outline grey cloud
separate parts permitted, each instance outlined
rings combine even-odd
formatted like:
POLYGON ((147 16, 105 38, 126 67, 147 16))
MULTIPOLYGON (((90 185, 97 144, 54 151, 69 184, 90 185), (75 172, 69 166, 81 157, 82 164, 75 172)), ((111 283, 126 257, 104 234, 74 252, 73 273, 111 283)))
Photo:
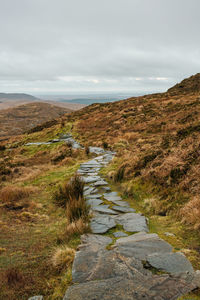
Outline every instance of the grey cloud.
POLYGON ((163 91, 186 76, 199 72, 200 68, 200 48, 199 29, 200 21, 199 17, 200 5, 200 0, 116 0, 34 0, 0 0, 0 35, 1 39, 0 48, 0 91, 26 91, 30 92, 41 91, 45 92, 58 91, 108 91, 123 90, 144 92, 163 91), (70 80, 63 80, 63 77, 70 77, 70 80), (159 80, 159 78, 166 78, 166 80, 159 80))

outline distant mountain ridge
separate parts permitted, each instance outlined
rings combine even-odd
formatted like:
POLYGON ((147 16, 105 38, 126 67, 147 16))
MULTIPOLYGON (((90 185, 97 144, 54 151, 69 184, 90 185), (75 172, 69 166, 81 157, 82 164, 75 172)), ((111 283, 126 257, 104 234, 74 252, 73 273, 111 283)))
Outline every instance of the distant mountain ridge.
POLYGON ((25 100, 34 101, 39 99, 31 95, 23 93, 0 93, 0 101, 3 100, 25 100))

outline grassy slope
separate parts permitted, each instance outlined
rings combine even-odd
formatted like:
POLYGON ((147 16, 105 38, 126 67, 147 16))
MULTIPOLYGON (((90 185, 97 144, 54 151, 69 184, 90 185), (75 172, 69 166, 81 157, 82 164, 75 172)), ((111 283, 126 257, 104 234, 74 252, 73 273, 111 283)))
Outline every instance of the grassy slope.
MULTIPOLYGON (((139 97, 113 103, 91 105, 66 117, 65 126, 61 128, 63 121, 59 124, 42 131, 16 138, 11 141, 15 149, 1 152, 0 169, 8 169, 7 175, 0 175, 1 186, 9 184, 24 186, 33 186, 37 190, 29 197, 32 204, 24 211, 30 214, 23 214, 23 211, 5 213, 5 209, 1 210, 1 222, 3 233, 0 247, 4 248, 1 257, 2 275, 8 266, 19 267, 25 277, 31 278, 25 286, 4 288, 7 299, 12 299, 13 293, 20 299, 22 291, 26 291, 26 296, 41 292, 51 299, 60 299, 70 280, 70 271, 67 277, 57 273, 51 267, 49 261, 52 249, 58 244, 63 242, 63 234, 66 224, 64 211, 55 207, 52 201, 52 194, 57 184, 70 177, 81 160, 86 159, 85 154, 80 151, 67 154, 65 159, 56 164, 50 162, 64 151, 62 144, 54 144, 50 146, 34 147, 25 147, 24 143, 30 141, 45 141, 55 137, 58 133, 72 129, 75 136, 84 144, 108 146, 118 151, 116 158, 110 166, 103 171, 104 175, 109 178, 111 183, 133 207, 147 215, 150 220, 150 230, 157 233, 174 246, 175 251, 181 250, 189 257, 195 268, 200 268, 199 251, 200 247, 199 230, 199 190, 200 186, 199 173, 199 137, 200 131, 199 114, 200 110, 199 93, 191 92, 183 94, 171 93, 151 95, 143 97, 139 97), (113 182, 113 176, 119 173, 120 166, 124 166, 124 172, 118 182, 113 182), (164 232, 171 232, 176 236, 166 236, 164 232)), ((70 245, 76 247, 79 241, 79 236, 70 241, 70 245)), ((191 295, 195 299, 199 299, 198 290, 196 295, 191 295)))
MULTIPOLYGON (((130 182, 133 180, 139 182, 149 184, 149 188, 161 197, 157 207, 157 213, 165 214, 180 208, 191 199, 198 197, 200 190, 199 170, 200 158, 199 145, 200 147, 200 103, 198 94, 193 94, 173 96, 169 94, 158 94, 144 97, 133 98, 115 103, 99 105, 93 105, 78 112, 73 114, 73 119, 75 123, 74 131, 77 133, 82 141, 95 144, 102 144, 106 141, 113 149, 118 150, 118 166, 125 165, 124 172, 124 178, 130 182)), ((192 223, 197 229, 200 225, 196 220, 188 220, 188 223, 192 223)), ((130 185, 127 189, 131 190, 130 185)))
MULTIPOLYGON (((200 173, 200 109, 199 92, 181 93, 172 93, 158 94, 139 97, 113 103, 91 105, 67 117, 74 122, 74 131, 83 143, 98 145, 108 144, 110 148, 118 152, 113 164, 104 170, 104 175, 111 179, 114 189, 118 189, 122 196, 134 207, 149 217, 150 221, 150 230, 157 233, 163 238, 174 246, 175 251, 183 251, 196 269, 200 269, 200 259, 199 255, 200 243, 199 233, 200 225, 200 173), (118 182, 112 182, 123 165, 124 171, 118 182), (166 232, 172 233, 176 236, 166 236, 166 232)), ((198 290, 191 296, 195 299, 200 299, 200 294, 198 290)))
POLYGON ((0 184, 0 190, 7 186, 23 188, 27 188, 31 190, 31 194, 20 202, 23 208, 18 208, 18 202, 13 203, 15 208, 11 209, 4 208, 3 203, 0 198, 0 292, 0 299, 26 299, 30 296, 40 294, 46 295, 46 299, 62 299, 62 298, 71 279, 71 269, 65 268, 59 271, 51 265, 51 257, 54 252, 55 247, 63 244, 75 249, 79 243, 79 235, 75 235, 69 240, 65 233, 66 229, 66 217, 65 210, 56 206, 53 201, 52 195, 59 185, 67 181, 73 176, 81 161, 86 159, 85 154, 83 150, 72 150, 67 146, 61 143, 39 146, 25 146, 26 141, 47 141, 51 138, 55 138, 57 134, 69 131, 71 125, 67 124, 62 129, 60 124, 59 124, 50 129, 44 129, 43 131, 19 137, 10 141, 5 151, 0 151, 0 163, 1 167, 0 184), (12 274, 13 279, 9 279, 12 274), (13 269, 16 274, 13 274, 13 269))

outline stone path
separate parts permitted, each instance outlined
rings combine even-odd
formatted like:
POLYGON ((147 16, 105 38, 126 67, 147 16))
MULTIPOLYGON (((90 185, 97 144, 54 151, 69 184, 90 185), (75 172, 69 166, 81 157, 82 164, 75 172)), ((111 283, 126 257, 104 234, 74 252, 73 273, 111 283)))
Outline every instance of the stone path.
POLYGON ((60 142, 66 142, 67 144, 69 143, 71 144, 73 149, 78 149, 82 148, 80 144, 74 139, 73 138, 71 134, 62 134, 59 138, 50 140, 47 142, 32 142, 25 144, 25 146, 38 145, 38 146, 41 145, 47 145, 60 142))
MULTIPOLYGON (((99 174, 99 170, 113 159, 115 153, 96 147, 90 147, 90 152, 95 153, 97 157, 80 165, 78 172, 86 184, 84 190, 84 194, 86 201, 90 207, 92 217, 90 226, 93 233, 82 236, 82 242, 76 254, 72 270, 72 280, 73 284, 67 291, 63 300, 131 300, 136 299, 173 300, 191 291, 200 286, 200 271, 194 271, 192 265, 182 253, 178 252, 173 252, 172 246, 163 240, 156 234, 149 233, 148 224, 148 220, 141 213, 136 213, 134 209, 115 192, 112 192, 108 184, 99 174)), ((81 148, 81 145, 74 140, 70 134, 61 136, 59 139, 52 140, 46 143, 29 143, 25 145, 36 145, 49 144, 64 141, 71 144, 74 149, 81 148)), ((41 295, 29 299, 43 299, 41 295)))
POLYGON ((152 234, 148 233, 148 220, 142 215, 129 206, 116 192, 112 192, 107 183, 98 173, 100 169, 112 160, 114 153, 102 149, 97 147, 90 147, 90 151, 99 156, 80 165, 78 172, 81 176, 86 184, 84 192, 87 203, 90 205, 92 214, 91 225, 92 234, 83 235, 80 247, 76 254, 72 270, 72 276, 73 284, 67 291, 63 300, 121 300, 144 299, 152 299, 159 300, 176 299, 199 286, 199 271, 195 272, 191 264, 183 254, 179 252, 173 252, 172 246, 163 240, 156 234, 152 234), (110 235, 106 235, 111 228, 110 235))

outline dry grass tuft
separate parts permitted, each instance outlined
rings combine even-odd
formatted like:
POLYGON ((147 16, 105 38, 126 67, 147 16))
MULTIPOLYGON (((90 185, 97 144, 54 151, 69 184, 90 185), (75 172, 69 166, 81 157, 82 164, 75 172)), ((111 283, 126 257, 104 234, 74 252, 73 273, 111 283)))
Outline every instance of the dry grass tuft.
POLYGON ((53 266, 56 270, 61 271, 65 268, 67 268, 71 267, 72 264, 74 259, 75 254, 75 250, 65 245, 61 246, 60 246, 55 249, 51 259, 51 262, 53 266))
POLYGON ((75 198, 70 197, 68 203, 67 201, 66 210, 66 214, 68 222, 71 223, 81 218, 85 221, 87 220, 89 212, 89 208, 86 203, 85 199, 83 197, 75 198))
POLYGON ((28 201, 24 201, 29 197, 31 193, 35 192, 35 188, 31 187, 19 187, 10 185, 1 189, 0 194, 0 200, 4 207, 11 209, 23 208, 24 206, 28 206, 28 201), (23 203, 22 201, 23 199, 23 203))
POLYGON ((71 199, 76 199, 83 198, 84 184, 84 183, 79 175, 75 175, 71 180, 62 186, 59 186, 58 191, 57 190, 54 194, 54 200, 57 205, 62 207, 66 207, 66 205, 70 200, 70 202, 74 201, 71 199))
POLYGON ((67 237, 68 240, 71 236, 76 235, 81 235, 85 233, 89 233, 90 232, 90 228, 88 223, 86 222, 85 221, 83 218, 79 218, 79 219, 74 221, 74 222, 68 224, 66 229, 65 234, 67 237))
POLYGON ((195 229, 200 229, 200 197, 198 196, 196 196, 187 203, 184 206, 180 211, 180 215, 182 219, 182 222, 191 226, 195 229))

